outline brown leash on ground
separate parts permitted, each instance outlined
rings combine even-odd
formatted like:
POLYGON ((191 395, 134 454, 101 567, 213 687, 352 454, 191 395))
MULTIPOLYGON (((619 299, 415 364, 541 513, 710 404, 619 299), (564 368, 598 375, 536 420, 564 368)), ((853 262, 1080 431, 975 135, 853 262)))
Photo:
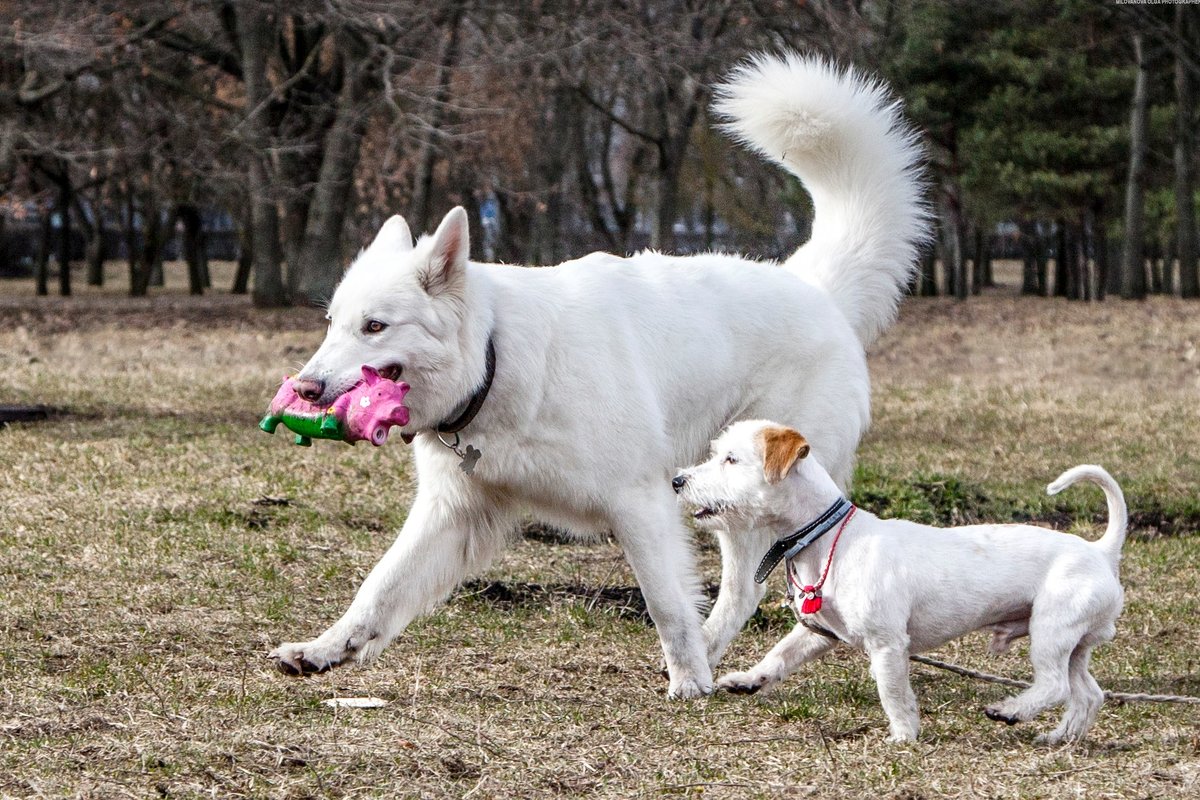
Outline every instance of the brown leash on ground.
MULTIPOLYGON (((966 677, 1018 688, 1028 688, 1030 683, 969 669, 949 663, 919 655, 911 655, 910 660, 957 674, 966 677)), ((1200 697, 1177 695, 1114 692, 1104 691, 1105 700, 1124 702, 1152 702, 1200 705, 1200 697)))

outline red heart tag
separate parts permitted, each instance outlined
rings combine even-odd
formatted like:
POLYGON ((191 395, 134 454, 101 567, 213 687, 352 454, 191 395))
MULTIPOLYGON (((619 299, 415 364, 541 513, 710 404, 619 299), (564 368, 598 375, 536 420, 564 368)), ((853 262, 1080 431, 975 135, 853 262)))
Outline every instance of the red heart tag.
POLYGON ((819 592, 812 586, 807 586, 803 588, 804 595, 804 599, 801 605, 800 612, 803 614, 812 614, 816 613, 821 609, 822 603, 822 598, 819 592))

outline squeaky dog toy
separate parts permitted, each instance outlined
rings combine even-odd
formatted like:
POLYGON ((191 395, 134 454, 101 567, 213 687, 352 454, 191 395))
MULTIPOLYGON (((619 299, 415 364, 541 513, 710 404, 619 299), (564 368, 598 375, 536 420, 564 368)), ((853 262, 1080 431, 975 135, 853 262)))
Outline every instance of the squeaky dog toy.
POLYGON ((310 446, 313 438, 340 440, 352 444, 358 441, 368 441, 376 447, 386 443, 391 426, 405 426, 409 419, 408 409, 403 405, 403 400, 410 387, 407 383, 382 378, 374 367, 366 365, 362 367, 363 380, 328 406, 320 406, 306 401, 296 393, 293 377, 286 377, 271 403, 267 414, 258 425, 266 433, 274 433, 280 423, 296 434, 295 445, 310 446))

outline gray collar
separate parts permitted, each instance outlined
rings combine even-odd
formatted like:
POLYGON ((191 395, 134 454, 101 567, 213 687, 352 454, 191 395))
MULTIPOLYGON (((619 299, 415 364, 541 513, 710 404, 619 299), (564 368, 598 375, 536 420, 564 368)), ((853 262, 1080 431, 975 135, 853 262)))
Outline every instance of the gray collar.
POLYGON ((794 558, 805 548, 840 523, 854 506, 847 498, 840 497, 816 519, 797 531, 774 542, 759 564, 754 577, 756 583, 762 584, 781 560, 794 558))

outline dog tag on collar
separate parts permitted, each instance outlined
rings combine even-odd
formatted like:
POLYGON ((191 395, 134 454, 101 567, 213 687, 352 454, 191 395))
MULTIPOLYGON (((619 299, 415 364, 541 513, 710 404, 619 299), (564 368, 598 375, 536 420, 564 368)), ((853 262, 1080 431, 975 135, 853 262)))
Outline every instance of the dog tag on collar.
POLYGON ((820 591, 810 585, 803 587, 802 591, 804 598, 801 604, 800 611, 801 614, 815 614, 822 608, 822 597, 820 591))
POLYGON ((475 448, 471 445, 468 445, 465 451, 460 454, 461 458, 460 467, 465 474, 469 476, 472 475, 476 464, 481 456, 481 451, 475 448))

